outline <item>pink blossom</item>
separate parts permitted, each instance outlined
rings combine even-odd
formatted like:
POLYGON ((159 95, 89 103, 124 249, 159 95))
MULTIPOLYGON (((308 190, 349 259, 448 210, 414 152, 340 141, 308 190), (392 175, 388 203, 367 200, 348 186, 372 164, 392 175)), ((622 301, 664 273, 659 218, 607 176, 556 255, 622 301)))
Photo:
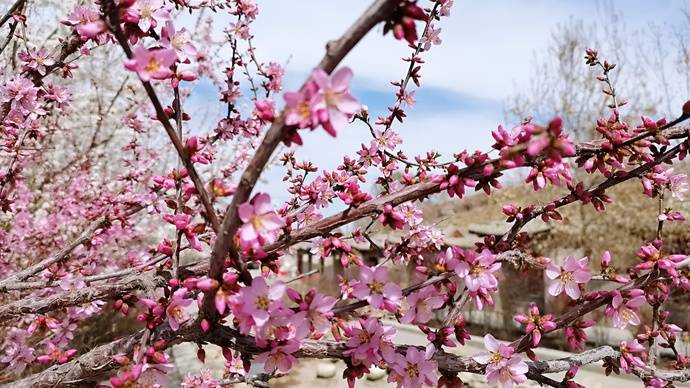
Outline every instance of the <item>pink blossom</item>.
POLYGON ((180 62, 186 62, 197 56, 197 50, 192 41, 190 32, 185 28, 175 31, 172 21, 167 21, 161 32, 161 44, 167 48, 174 49, 180 62))
POLYGON ((326 177, 320 175, 309 184, 300 186, 300 199, 307 201, 315 206, 315 208, 322 208, 328 205, 331 199, 337 195, 334 192, 331 188, 326 177))
POLYGON ((436 28, 435 23, 430 23, 427 28, 426 33, 420 38, 420 43, 425 51, 429 51, 432 45, 441 45, 442 41, 440 37, 441 28, 436 28))
POLYGON ((493 299, 489 290, 481 288, 475 292, 469 292, 469 294, 472 299, 475 306, 478 310, 482 310, 485 305, 492 306, 495 304, 493 299))
POLYGON ((272 100, 268 99, 258 100, 258 99, 254 101, 255 107, 255 112, 258 118, 266 122, 273 122, 275 118, 275 104, 272 100))
POLYGON ((77 351, 76 349, 72 349, 64 350, 55 345, 53 342, 48 342, 47 347, 46 354, 37 357, 36 359, 38 362, 46 364, 51 363, 63 364, 69 361, 76 355, 77 351))
POLYGON ((57 108, 62 109, 66 107, 69 103, 72 98, 72 93, 66 88, 62 86, 54 84, 50 84, 46 86, 46 93, 44 97, 46 101, 52 101, 57 108))
POLYGON ((236 353, 227 348, 223 350, 223 355, 226 360, 225 365, 225 371, 232 374, 243 376, 245 376, 247 372, 244 361, 242 359, 239 353, 236 353))
POLYGON ((117 375, 112 377, 109 379, 111 384, 114 388, 118 388, 122 387, 125 388, 137 385, 137 381, 141 375, 141 373, 144 365, 138 364, 130 369, 126 369, 122 371, 117 375))
POLYGON ((389 377, 388 382, 395 381, 398 387, 413 388, 420 388, 424 385, 435 386, 438 379, 438 368, 436 363, 433 359, 435 348, 431 345, 424 351, 420 350, 414 347, 407 348, 405 356, 395 352, 394 362, 390 365, 394 372, 389 377))
POLYGON ((579 299, 581 294, 579 285, 588 283, 592 276, 588 266, 588 256, 578 260, 572 256, 568 256, 565 260, 563 267, 559 267, 551 263, 549 263, 546 269, 546 276, 553 281, 549 284, 548 292, 553 296, 557 296, 565 292, 571 299, 579 299))
POLYGON ((461 252, 462 258, 452 269, 463 279, 467 288, 471 292, 475 292, 481 289, 491 290, 497 288, 498 281, 493 274, 500 269, 502 263, 497 263, 495 255, 485 248, 478 256, 474 250, 468 250, 461 252))
POLYGON ((288 372, 297 361, 297 360, 292 354, 296 352, 300 347, 298 342, 294 341, 289 341, 287 344, 274 347, 268 352, 262 353, 257 356, 256 361, 260 363, 264 363, 264 368, 265 372, 270 373, 278 372, 283 374, 288 372))
POLYGON ((185 288, 180 288, 174 292, 170 301, 166 309, 166 315, 171 328, 176 332, 179 328, 180 324, 188 320, 190 316, 185 310, 184 308, 192 304, 193 300, 186 297, 188 290, 185 288))
POLYGON ((135 71, 143 81, 149 81, 153 79, 161 80, 172 77, 174 74, 170 67, 176 62, 177 55, 174 49, 149 49, 139 46, 134 50, 133 57, 125 62, 125 68, 131 71, 135 71))
POLYGON ((442 16, 450 16, 451 9, 453 5, 453 0, 444 0, 440 2, 442 5, 439 11, 439 15, 442 16))
POLYGON ((586 342, 588 337, 584 330, 585 329, 594 325, 596 322, 592 320, 579 320, 567 327, 566 326, 565 332, 567 340, 567 344, 570 349, 575 350, 583 351, 586 342))
POLYGON ((30 80, 26 78, 16 78, 0 86, 0 102, 5 103, 10 103, 10 109, 13 111, 17 111, 20 115, 25 116, 30 114, 37 108, 38 90, 30 80))
MULTIPOLYGON (((75 27, 77 33, 82 40, 95 39, 100 35, 104 35, 107 30, 107 26, 100 16, 100 13, 94 7, 89 6, 77 5, 68 16, 68 19, 62 23, 75 27)), ((98 39, 101 43, 106 39, 98 39)))
POLYGON ((373 307, 379 309, 385 309, 389 311, 394 312, 400 307, 400 299, 402 298, 401 289, 397 284, 392 283, 388 283, 388 271, 386 267, 380 266, 373 269, 367 266, 359 266, 360 276, 360 280, 354 287, 353 292, 353 296, 361 300, 365 300, 373 307))
POLYGON ((346 126, 351 116, 360 110, 360 105, 357 101, 350 93, 349 88, 349 84, 352 77, 352 72, 349 68, 344 67, 329 76, 326 72, 319 68, 315 69, 312 73, 312 80, 318 85, 319 89, 318 93, 315 97, 313 105, 314 109, 318 111, 319 120, 329 134, 335 137, 337 132, 346 126))
POLYGON ((314 128, 318 123, 318 118, 315 111, 312 106, 312 102, 317 90, 317 86, 312 82, 308 82, 299 92, 287 92, 282 95, 286 103, 286 107, 285 124, 289 126, 296 126, 299 128, 314 128))
POLYGON ((572 182, 572 176, 570 173, 570 167, 568 163, 559 162, 555 162, 549 159, 546 160, 541 162, 539 166, 532 169, 525 180, 527 183, 532 182, 535 191, 543 189, 546 185, 547 181, 555 185, 560 186, 561 184, 561 176, 568 183, 572 182))
POLYGON ((646 270, 651 269, 657 266, 676 279, 679 275, 676 266, 678 263, 686 259, 686 255, 676 255, 662 256, 660 251, 661 241, 657 240, 652 243, 642 246, 638 251, 636 255, 645 261, 634 266, 635 269, 640 270, 646 270))
MULTIPOLYGON (((305 313, 305 318, 309 324, 310 330, 315 337, 319 338, 331 329, 331 324, 330 320, 333 316, 332 310, 337 300, 332 297, 320 294, 314 289, 310 289, 303 298, 299 295, 290 298, 294 300, 299 304, 299 309, 305 313)), ((294 293, 288 288, 288 294, 294 293)))
POLYGON ((226 30, 228 34, 233 35, 242 40, 247 40, 250 36, 249 26, 245 22, 239 21, 241 22, 231 23, 230 28, 226 30))
POLYGON ((31 364, 35 359, 34 352, 34 348, 30 347, 26 342, 27 332, 24 330, 12 327, 6 334, 5 342, 3 345, 3 351, 0 355, 0 363, 9 364, 8 368, 18 373, 23 372, 27 365, 31 364))
POLYGON ((417 38, 416 26, 415 21, 417 20, 428 21, 428 16, 424 9, 417 5, 417 0, 410 0, 399 3, 397 10, 385 22, 383 30, 384 35, 390 31, 392 31, 395 38, 399 40, 404 38, 413 47, 417 38))
POLYGON ((402 140, 396 132, 392 130, 382 131, 377 129, 376 133, 375 140, 371 142, 378 145, 377 149, 383 149, 394 150, 398 144, 402 144, 402 140))
POLYGON ((352 328, 349 334, 350 338, 345 344, 349 349, 344 353, 361 363, 367 366, 378 363, 384 359, 391 359, 394 353, 392 345, 392 340, 396 333, 395 328, 383 326, 378 318, 370 316, 367 320, 359 319, 359 327, 352 328))
POLYGON ((525 329, 527 333, 531 333, 532 337, 532 344, 535 348, 539 345, 542 334, 553 330, 556 328, 556 324, 553 320, 553 315, 551 314, 541 315, 539 309, 536 304, 532 303, 530 306, 529 316, 523 315, 517 315, 513 318, 517 322, 527 326, 525 329))
POLYGON ((509 358, 504 365, 490 364, 486 369, 486 379, 489 384, 494 385, 501 384, 502 387, 509 388, 513 386, 513 384, 517 385, 522 384, 527 381, 527 377, 525 375, 529 369, 528 365, 518 356, 516 355, 509 358))
POLYGON ((371 199, 372 197, 368 192, 362 191, 357 181, 353 179, 348 182, 344 185, 344 191, 338 192, 338 197, 346 204, 353 207, 357 207, 363 203, 371 199))
POLYGON ((369 146, 365 146, 365 144, 361 144, 361 150, 357 151, 357 154, 361 157, 359 157, 358 161, 365 169, 373 165, 375 166, 381 164, 381 157, 376 146, 375 141, 372 141, 369 146))
POLYGON ((378 220, 382 225, 387 226, 393 229, 402 229, 405 224, 405 220, 404 215, 397 210, 393 208, 390 204, 386 204, 382 213, 379 215, 378 220))
POLYGON ((48 316, 42 315, 37 315, 31 322, 31 323, 27 329, 27 334, 32 335, 37 332, 41 332, 47 329, 52 331, 56 331, 60 325, 60 321, 54 318, 48 316))
POLYGON ((514 354, 514 349, 497 341, 491 334, 484 335, 484 342, 487 352, 480 353, 473 356, 474 360, 479 363, 485 365, 493 363, 500 363, 510 358, 514 354))
POLYGON ((487 334, 484 338, 485 346, 488 352, 476 355, 472 358, 477 362, 486 365, 486 379, 488 384, 493 385, 499 384, 505 388, 509 388, 516 384, 523 384, 527 379, 525 375, 529 370, 528 366, 519 355, 514 355, 514 349, 498 342, 491 334, 487 334))
POLYGON ((267 67, 265 71, 270 80, 268 87, 270 91, 278 92, 282 90, 282 79, 284 75, 284 70, 281 65, 274 62, 270 62, 267 67))
POLYGON ((660 378, 656 377, 648 377, 644 379, 645 388, 664 388, 669 387, 669 382, 660 378))
POLYGON ((149 31, 152 27, 154 28, 158 26, 158 23, 162 23, 170 19, 170 11, 164 7, 164 0, 137 0, 133 6, 129 8, 128 12, 134 12, 133 18, 134 17, 139 28, 145 33, 149 31))
POLYGON ((403 93, 400 98, 401 104, 403 104, 409 107, 413 107, 415 105, 416 101, 414 97, 415 91, 412 91, 408 92, 403 92, 403 93))
POLYGON ((634 367, 642 368, 646 366, 644 360, 647 356, 645 348, 635 339, 631 340, 620 342, 620 350, 621 356, 619 361, 620 367, 628 373, 630 373, 634 367))
MULTIPOLYGON (((169 356, 165 352, 155 351, 154 347, 148 347, 142 360, 141 374, 136 382, 143 387, 162 387, 169 386, 168 373, 174 369, 174 367, 170 362, 169 356)), ((137 353, 135 351, 135 359, 137 353)))
POLYGON ((432 317, 432 311, 433 311, 441 307, 445 302, 444 298, 437 293, 436 289, 432 286, 429 286, 411 294, 406 298, 407 302, 410 307, 400 320, 401 323, 427 323, 432 317))
POLYGON ((635 326, 640 325, 640 320, 636 312, 645 302, 644 291, 640 289, 632 289, 628 291, 628 300, 624 299, 620 291, 616 290, 612 291, 612 295, 613 295, 611 303, 606 309, 606 315, 612 318, 614 327, 625 329, 628 324, 635 326))
MULTIPOLYGON (((307 312, 302 312, 296 313, 291 309, 286 308, 282 303, 277 303, 270 311, 269 319, 266 323, 257 328, 256 333, 256 339, 257 345, 262 347, 267 345, 271 341, 283 341, 294 340, 301 341, 309 335, 309 324, 305 317, 307 312)), ((241 322, 240 327, 247 327, 246 323, 241 322)))
POLYGON ((412 203, 407 203, 400 205, 396 208, 403 216, 405 223, 411 228, 421 225, 423 221, 423 212, 412 203))
POLYGON ((174 225, 177 230, 184 230, 189 226, 193 216, 182 213, 173 215, 164 215, 163 218, 168 222, 174 225))
POLYGON ((24 66, 25 70, 32 70, 37 72, 41 75, 46 75, 47 67, 51 67, 55 64, 55 60, 50 57, 50 54, 47 48, 44 47, 38 50, 32 48, 25 52, 19 54, 19 58, 23 61, 28 63, 24 66))
POLYGON ((470 179, 460 176, 460 169, 456 164, 452 164, 447 167, 447 174, 443 176, 437 176, 434 178, 434 182, 439 183, 440 190, 446 190, 450 197, 456 196, 461 199, 464 195, 466 186, 474 187, 477 183, 470 179))
POLYGON ((682 173, 674 174, 673 175, 674 169, 669 167, 663 174, 667 179, 667 184, 672 194, 672 196, 678 200, 682 201, 685 199, 685 195, 689 190, 687 178, 687 174, 682 173))
POLYGON ((206 368, 199 370, 198 375, 194 375, 190 372, 184 377, 181 383, 181 388, 220 388, 221 386, 218 380, 214 378, 211 370, 206 368))
MULTIPOLYGON (((251 286, 245 287, 240 290, 239 294, 234 297, 231 306, 234 314, 239 317, 244 317, 251 318, 253 324, 260 327, 266 323, 269 319, 271 312, 281 307, 282 304, 281 299, 285 292, 286 287, 284 283, 280 282, 275 282, 269 286, 263 277, 257 277, 252 282, 251 286)), ((224 308, 217 308, 220 313, 224 313, 224 308)), ((247 327, 243 332, 248 333, 248 327, 247 327)), ((242 321, 247 319, 240 319, 242 321)))
POLYGON ((238 232, 240 243, 243 249, 258 248, 275 240, 280 229, 286 225, 284 219, 277 214, 270 206, 270 195, 261 193, 254 196, 250 202, 241 204, 238 210, 239 217, 244 224, 240 228, 238 232))
POLYGON ((184 234, 189 243, 191 247, 201 252, 202 248, 198 240, 194 231, 193 224, 191 226, 192 216, 187 214, 181 213, 172 215, 170 214, 163 215, 163 219, 171 224, 175 225, 176 229, 184 234))
MULTIPOLYGON (((407 237, 409 241, 407 247, 412 254, 416 250, 420 251, 429 250, 435 251, 441 249, 444 243, 444 235, 439 229, 425 225, 417 225, 409 230, 407 237)), ((405 255, 400 255, 400 257, 394 257, 398 263, 405 260, 405 255)), ((421 255, 416 256, 421 260, 421 255)))
POLYGON ((257 17, 259 10, 258 5, 252 0, 236 0, 237 6, 240 13, 244 15, 248 20, 253 21, 257 17))

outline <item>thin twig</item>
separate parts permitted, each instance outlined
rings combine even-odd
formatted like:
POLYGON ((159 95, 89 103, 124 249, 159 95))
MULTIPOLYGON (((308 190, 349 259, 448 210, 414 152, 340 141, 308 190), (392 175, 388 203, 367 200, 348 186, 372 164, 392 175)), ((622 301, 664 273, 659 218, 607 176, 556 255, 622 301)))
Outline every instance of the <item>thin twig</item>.
MULTIPOLYGON (((162 124, 166 132, 184 165, 194 185, 200 200, 205 210, 206 217, 209 221, 214 231, 218 232, 220 227, 220 223, 208 193, 194 165, 186 148, 170 122, 154 89, 150 82, 141 80, 143 86, 154 107, 158 121, 162 124)), ((112 0, 103 1, 102 7, 109 28, 116 38, 128 58, 131 59, 133 54, 126 37, 120 27, 118 6, 112 0)))

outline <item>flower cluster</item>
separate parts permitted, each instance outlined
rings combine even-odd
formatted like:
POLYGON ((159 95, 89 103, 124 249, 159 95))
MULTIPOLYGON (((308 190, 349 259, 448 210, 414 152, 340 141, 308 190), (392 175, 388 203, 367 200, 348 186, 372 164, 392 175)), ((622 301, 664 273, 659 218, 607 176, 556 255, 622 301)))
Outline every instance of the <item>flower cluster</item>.
POLYGON ((240 228, 238 234, 240 245, 244 250, 253 249, 260 249, 263 245, 274 242, 279 232, 286 224, 284 220, 271 208, 270 201, 270 196, 267 194, 258 194, 253 197, 251 201, 240 205, 238 211, 239 217, 244 224, 240 228))
MULTIPOLYGON (((328 134, 335 137, 338 131, 342 130, 347 124, 350 118, 361 109, 356 99, 350 94, 349 85, 353 75, 349 68, 342 68, 330 75, 321 69, 316 69, 312 72, 310 80, 297 92, 288 92, 284 94, 286 106, 285 124, 299 128, 314 128, 321 124, 328 134)), ((296 140, 299 144, 302 140, 296 140)), ((300 136, 295 133, 296 138, 300 136)))
POLYGON ((588 266, 589 258, 585 257, 578 260, 573 255, 566 258, 562 267, 549 263, 546 270, 546 275, 551 281, 548 291, 551 295, 556 296, 561 295, 564 291, 571 299, 579 299, 581 295, 580 285, 588 283, 591 279, 592 275, 588 266))
POLYGON ((401 288, 396 284, 388 281, 388 269, 384 266, 380 266, 373 268, 366 266, 359 266, 359 281, 354 284, 352 295, 356 298, 367 301, 374 308, 387 310, 394 313, 400 306, 401 296, 401 288))
POLYGON ((531 334, 533 347, 537 347, 541 341, 542 334, 546 333, 555 329, 557 324, 553 320, 553 315, 549 314, 541 315, 539 309, 535 303, 530 305, 529 315, 516 315, 514 318, 515 321, 526 326, 525 331, 531 334))
POLYGON ((482 309, 485 303, 489 305, 493 305, 493 300, 490 294, 497 290, 498 280, 495 274, 501 269, 501 263, 496 261, 496 255, 487 249, 485 249, 480 252, 473 250, 454 249, 446 253, 453 253, 453 258, 449 260, 448 267, 452 270, 461 278, 464 280, 464 284, 478 309, 482 309))
POLYGON ((486 380, 488 384, 495 385, 500 384, 504 387, 510 388, 515 384, 521 384, 527 381, 526 374, 529 368, 520 356, 515 355, 512 347, 504 345, 497 341, 491 334, 487 334, 484 338, 484 342, 487 352, 481 353, 472 357, 475 361, 486 366, 486 380))

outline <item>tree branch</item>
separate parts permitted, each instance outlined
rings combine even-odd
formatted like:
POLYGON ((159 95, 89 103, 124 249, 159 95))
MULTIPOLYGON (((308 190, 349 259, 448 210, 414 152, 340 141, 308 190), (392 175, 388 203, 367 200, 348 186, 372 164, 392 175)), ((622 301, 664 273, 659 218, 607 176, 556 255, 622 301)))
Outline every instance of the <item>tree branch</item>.
POLYGON ((0 305, 0 323, 10 319, 20 317, 27 314, 43 314, 57 309, 80 305, 98 300, 110 300, 119 298, 131 292, 143 290, 148 290, 153 291, 156 287, 161 287, 167 284, 164 276, 142 276, 142 274, 134 273, 116 282, 101 284, 83 288, 79 288, 43 298, 28 297, 15 302, 0 305))
MULTIPOLYGON (((110 216, 104 215, 95 221, 79 236, 70 242, 56 253, 40 262, 14 274, 7 278, 0 281, 0 292, 4 292, 8 289, 4 287, 11 283, 23 281, 56 263, 63 261, 75 248, 92 240, 96 231, 108 225, 112 221, 110 216)), ((132 207, 125 212, 123 217, 126 218, 138 212, 145 207, 137 205, 132 207)))
MULTIPOLYGON (((274 151, 285 137, 289 128, 284 123, 284 114, 281 114, 270 127, 260 145, 242 175, 236 191, 231 202, 227 207, 221 228, 219 232, 213 248, 208 275, 212 278, 221 281, 222 275, 225 271, 225 259, 230 252, 230 257, 236 261, 244 281, 251 282, 251 277, 244 274, 246 270, 232 244, 232 240, 241 223, 237 213, 239 205, 247 201, 258 179, 274 151)), ((328 73, 332 72, 349 51, 377 24, 385 19, 388 14, 394 10, 397 0, 376 0, 354 23, 340 38, 329 43, 324 57, 318 65, 328 73)), ((212 290, 206 293, 201 311, 203 316, 208 316, 212 322, 216 316, 212 290)))
MULTIPOLYGON (((156 112, 156 116, 158 120, 163 126, 187 172, 195 187, 201 203, 205 210, 207 220, 209 221, 214 231, 218 232, 220 224, 209 195, 205 187, 203 182, 196 169, 185 146, 172 125, 153 87, 150 82, 141 80, 141 82, 156 112)), ((128 58, 131 59, 133 55, 126 37, 120 27, 118 8, 115 4, 113 0, 106 0, 102 6, 108 27, 113 33, 128 58)))
POLYGON ((15 2, 9 9, 6 13, 0 20, 0 27, 1 27, 12 17, 14 13, 22 8, 26 0, 16 0, 15 2))

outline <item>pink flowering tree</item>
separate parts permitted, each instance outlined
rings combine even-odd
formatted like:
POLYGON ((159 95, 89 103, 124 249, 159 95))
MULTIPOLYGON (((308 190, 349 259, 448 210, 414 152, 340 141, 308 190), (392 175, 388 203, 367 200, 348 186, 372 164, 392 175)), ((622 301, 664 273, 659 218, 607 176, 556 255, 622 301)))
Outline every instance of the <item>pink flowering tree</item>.
POLYGON ((405 137, 395 127, 407 118, 421 83, 426 53, 442 43, 442 29, 453 8, 453 0, 376 0, 340 36, 329 42, 323 57, 297 90, 283 90, 284 68, 269 58, 259 58, 251 39, 260 8, 253 0, 97 0, 56 4, 14 0, 0 20, 3 35, 0 52, 0 260, 0 382, 13 386, 166 386, 166 376, 174 369, 167 350, 183 341, 200 345, 199 360, 206 359, 201 344, 220 347, 226 365, 221 381, 204 369, 185 377, 183 387, 210 387, 282 377, 302 358, 331 358, 345 361, 344 379, 353 387, 373 366, 389 369, 388 381, 400 387, 462 386, 460 372, 485 375, 489 384, 509 387, 531 380, 554 387, 577 387, 577 367, 602 362, 606 372, 630 373, 649 387, 667 387, 690 380, 690 361, 675 345, 685 329, 673 323, 664 303, 671 295, 690 292, 689 257, 664 245, 664 224, 685 221, 681 210, 671 208, 669 198, 682 199, 688 190, 687 177, 673 164, 687 156, 690 102, 679 108, 675 117, 623 121, 624 103, 609 77, 616 67, 592 48, 582 54, 608 99, 609 116, 590 119, 600 137, 576 144, 559 117, 542 126, 529 120, 493 130, 493 150, 459 150, 449 157, 430 149, 425 155, 409 156, 400 149, 405 137), (626 269, 606 252, 600 261, 585 257, 532 257, 525 228, 531 221, 562 222, 561 207, 590 205, 602 213, 614 199, 606 192, 626 181, 640 181, 640 195, 658 200, 658 216, 650 221, 658 231, 636 248, 638 264, 626 269), (426 220, 418 202, 439 194, 461 198, 472 192, 488 196, 502 189, 502 175, 509 171, 525 171, 524 184, 536 190, 558 185, 564 195, 542 204, 502 205, 510 229, 505 234, 487 237, 468 249, 446 243, 441 229, 426 220), (479 331, 487 351, 465 356, 449 351, 471 340, 464 316, 468 308, 491 309, 502 283, 501 270, 508 266, 546 273, 549 294, 567 302, 567 311, 556 314, 533 302, 514 318, 525 334, 508 342, 479 331), (364 36, 379 26, 400 49, 408 71, 393 77, 392 103, 384 112, 371 112, 349 88, 358 71, 339 64, 364 36), (280 270, 292 259, 292 246, 308 242, 325 258, 357 270, 356 278, 341 279, 339 295, 328 295, 319 288, 301 292, 280 270), (332 171, 300 159, 300 146, 313 140, 310 131, 324 131, 333 137, 362 136, 362 143, 332 171), (216 103, 225 113, 219 121, 192 126, 188 98, 196 80, 209 80, 217 89, 216 103), (76 349, 75 338, 97 319, 128 322, 132 328, 91 349, 76 349), (639 334, 617 346, 588 348, 586 330, 597 320, 614 328, 639 327, 639 334), (562 337, 575 353, 561 360, 538 359, 534 351, 546 337, 562 337), (273 164, 282 169, 288 190, 280 195, 254 190, 264 171, 273 164), (415 327, 427 340, 426 346, 409 346, 397 340, 393 320, 415 327), (369 242, 381 256, 377 266, 367 265, 351 246, 369 242), (401 285, 392 280, 391 270, 413 266, 420 281, 401 285), (374 227, 403 235, 379 248, 370 236, 374 227), (178 27, 189 14, 199 19, 193 28, 178 27), (671 362, 659 363, 659 348, 671 350, 671 362), (220 40, 213 29, 229 18, 220 40), (45 22, 55 14, 61 24, 45 22), (366 135, 351 130, 359 124, 366 135), (281 144, 290 148, 277 156, 281 144))

